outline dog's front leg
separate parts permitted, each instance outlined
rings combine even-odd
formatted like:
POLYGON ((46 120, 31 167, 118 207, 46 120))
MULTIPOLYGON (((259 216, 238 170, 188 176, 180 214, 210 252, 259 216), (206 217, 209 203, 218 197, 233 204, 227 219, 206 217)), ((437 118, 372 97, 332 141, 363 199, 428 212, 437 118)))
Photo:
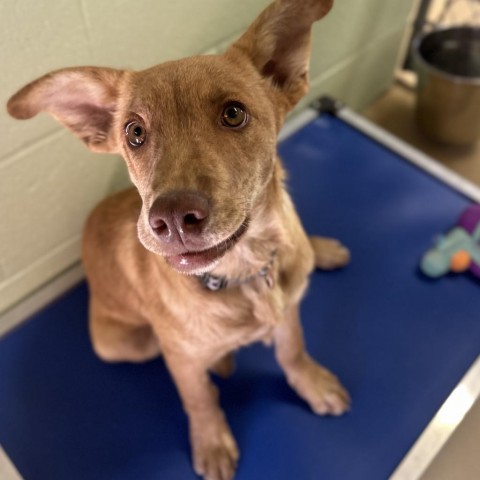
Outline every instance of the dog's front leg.
POLYGON ((193 457, 194 472, 208 480, 231 480, 234 475, 239 455, 236 443, 218 401, 218 391, 211 381, 207 369, 198 358, 193 359, 183 355, 165 353, 167 364, 181 397, 184 409, 189 419, 190 439, 193 457))
POLYGON ((290 309, 281 323, 275 328, 274 337, 276 357, 285 372, 289 384, 310 406, 315 413, 322 415, 328 414, 335 415, 340 415, 349 409, 350 400, 349 395, 334 375, 314 361, 305 350, 302 328, 299 320, 298 305, 290 309))

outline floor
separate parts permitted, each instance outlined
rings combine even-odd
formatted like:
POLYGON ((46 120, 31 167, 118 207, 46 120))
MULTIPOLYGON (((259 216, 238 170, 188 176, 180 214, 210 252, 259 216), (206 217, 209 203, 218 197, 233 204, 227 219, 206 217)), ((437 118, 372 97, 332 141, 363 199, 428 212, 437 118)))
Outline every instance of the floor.
MULTIPOLYGON (((439 144, 425 137, 417 127, 415 121, 415 94, 412 88, 402 83, 397 83, 379 99, 362 112, 368 119, 416 147, 425 153, 438 160, 443 164, 480 186, 480 141, 470 148, 457 148, 439 144)), ((452 479, 475 480, 480 479, 480 458, 478 454, 478 446, 480 442, 480 400, 477 401, 422 477, 422 480, 448 480, 452 479)))
POLYGON ((467 414, 460 425, 447 442, 439 454, 426 471, 420 480, 450 480, 454 479, 469 480, 478 480, 480 477, 480 460, 478 454, 478 446, 480 442, 480 402, 478 399, 476 403, 467 414))

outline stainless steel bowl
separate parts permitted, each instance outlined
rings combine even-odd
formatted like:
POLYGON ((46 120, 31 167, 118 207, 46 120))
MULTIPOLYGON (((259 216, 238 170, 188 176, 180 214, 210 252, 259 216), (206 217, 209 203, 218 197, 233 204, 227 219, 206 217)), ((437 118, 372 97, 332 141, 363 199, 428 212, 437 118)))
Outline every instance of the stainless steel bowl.
POLYGON ((438 141, 452 145, 467 146, 474 144, 480 137, 480 28, 464 27, 456 27, 431 32, 419 37, 414 41, 413 48, 414 65, 418 75, 418 89, 416 115, 418 125, 424 133, 438 141))

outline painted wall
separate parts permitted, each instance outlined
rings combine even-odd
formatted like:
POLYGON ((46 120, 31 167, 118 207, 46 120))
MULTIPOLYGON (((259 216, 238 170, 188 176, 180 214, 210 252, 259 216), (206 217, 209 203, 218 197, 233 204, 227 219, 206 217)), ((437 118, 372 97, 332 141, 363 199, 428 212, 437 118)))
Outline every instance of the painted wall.
MULTIPOLYGON (((98 65, 141 69, 163 61, 197 53, 221 51, 247 27, 269 0, 145 0, 134 2, 123 0, 22 0, 22 2, 0 2, 0 40, 1 76, 0 103, 4 105, 11 94, 26 83, 50 70, 73 65, 98 65)), ((25 122, 13 121, 1 108, 0 118, 0 312, 9 308, 40 286, 78 261, 82 225, 87 214, 100 199, 127 183, 123 162, 118 157, 89 153, 80 142, 44 114, 25 122)), ((337 0, 334 9, 326 19, 315 26, 311 73, 312 88, 309 97, 302 102, 300 108, 314 97, 326 92, 341 98, 354 108, 360 108, 376 97, 389 85, 413 0, 337 0)))

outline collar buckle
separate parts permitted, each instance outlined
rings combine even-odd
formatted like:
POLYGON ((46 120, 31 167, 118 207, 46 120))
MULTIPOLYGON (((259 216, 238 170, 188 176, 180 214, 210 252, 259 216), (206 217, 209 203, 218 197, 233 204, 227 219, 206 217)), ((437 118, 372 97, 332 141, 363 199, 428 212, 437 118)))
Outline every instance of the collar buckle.
POLYGON ((200 278, 201 284, 207 289, 213 291, 217 291, 225 288, 229 285, 226 277, 221 277, 209 274, 210 273, 204 273, 200 278))

